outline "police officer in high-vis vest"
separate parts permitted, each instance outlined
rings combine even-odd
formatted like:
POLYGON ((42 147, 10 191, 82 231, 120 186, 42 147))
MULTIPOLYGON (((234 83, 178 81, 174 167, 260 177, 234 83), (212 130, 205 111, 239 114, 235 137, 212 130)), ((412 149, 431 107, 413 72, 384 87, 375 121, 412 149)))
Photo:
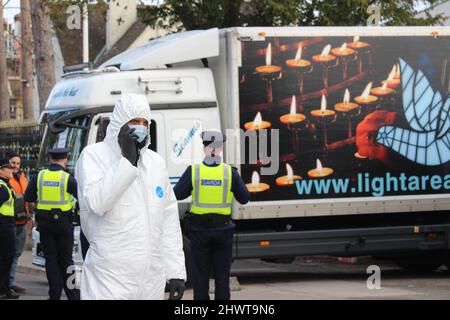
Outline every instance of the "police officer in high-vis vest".
POLYGON ((11 187, 8 182, 12 177, 13 173, 12 168, 7 160, 0 163, 0 299, 16 299, 20 296, 9 288, 9 276, 15 255, 15 223, 14 200, 14 194, 11 187))
POLYGON ((229 279, 232 260, 232 243, 235 226, 231 219, 232 196, 243 205, 250 200, 250 194, 236 169, 222 162, 220 155, 223 149, 223 144, 225 137, 221 132, 213 131, 206 131, 201 134, 204 146, 205 157, 202 163, 187 168, 174 189, 177 199, 181 200, 192 196, 191 212, 185 216, 185 230, 188 229, 191 247, 192 263, 192 280, 195 300, 209 300, 209 276, 211 270, 215 281, 215 300, 230 300, 230 294, 229 279))
POLYGON ((51 164, 48 169, 40 171, 38 175, 34 176, 31 180, 25 194, 25 201, 36 204, 35 217, 40 235, 40 239, 45 259, 45 264, 47 277, 49 284, 49 298, 52 300, 60 300, 63 287, 68 300, 79 300, 80 296, 78 288, 75 285, 75 270, 72 255, 74 240, 74 234, 72 204, 71 196, 77 198, 77 183, 74 177, 65 171, 68 157, 68 149, 60 148, 49 150, 51 164))

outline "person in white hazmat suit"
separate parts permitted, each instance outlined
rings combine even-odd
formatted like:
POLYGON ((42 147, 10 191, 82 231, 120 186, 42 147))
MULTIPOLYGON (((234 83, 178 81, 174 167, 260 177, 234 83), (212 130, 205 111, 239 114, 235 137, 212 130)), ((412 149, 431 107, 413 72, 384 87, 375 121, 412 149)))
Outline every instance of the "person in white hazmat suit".
POLYGON ((149 125, 151 121, 150 107, 145 96, 134 94, 123 94, 116 103, 104 141, 87 147, 83 151, 76 165, 75 173, 78 183, 80 211, 82 228, 90 245, 84 264, 80 284, 81 299, 164 299, 165 281, 169 281, 170 299, 182 299, 186 275, 181 230, 179 221, 177 201, 169 182, 167 170, 163 158, 149 149, 149 125))

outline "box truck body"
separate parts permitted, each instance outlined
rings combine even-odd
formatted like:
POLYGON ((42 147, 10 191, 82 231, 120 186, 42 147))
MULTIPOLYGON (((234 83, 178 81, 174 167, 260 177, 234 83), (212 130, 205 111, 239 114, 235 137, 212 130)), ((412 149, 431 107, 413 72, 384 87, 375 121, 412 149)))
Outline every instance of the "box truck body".
MULTIPOLYGON (((41 120, 48 125, 41 149, 40 167, 48 162, 47 149, 56 145, 72 148, 71 169, 84 145, 102 141, 116 98, 124 92, 145 94, 153 111, 152 132, 152 147, 166 159, 172 184, 176 183, 187 166, 202 161, 202 146, 199 134, 204 129, 219 129, 230 134, 223 158, 238 169, 252 193, 250 204, 233 203, 233 219, 237 227, 233 249, 233 257, 271 259, 310 255, 356 256, 361 255, 388 256, 415 264, 420 254, 426 254, 428 265, 445 263, 450 243, 449 188, 450 125, 449 74, 450 30, 446 27, 310 27, 251 27, 187 32, 164 37, 118 55, 96 70, 69 74, 54 87, 41 120), (256 140, 257 159, 250 156, 254 136, 256 140), (262 150, 263 137, 268 139, 269 150, 262 150)), ((189 201, 181 201, 180 218, 189 208, 189 201)))

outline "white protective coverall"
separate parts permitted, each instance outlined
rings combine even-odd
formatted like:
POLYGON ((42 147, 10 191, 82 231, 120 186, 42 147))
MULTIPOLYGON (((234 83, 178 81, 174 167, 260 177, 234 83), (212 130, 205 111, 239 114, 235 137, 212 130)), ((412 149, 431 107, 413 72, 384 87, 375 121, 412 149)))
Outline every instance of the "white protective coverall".
POLYGON ((82 229, 91 245, 85 260, 81 280, 81 299, 164 299, 165 282, 171 279, 186 279, 185 265, 181 230, 179 220, 177 201, 169 182, 167 169, 163 158, 146 147, 141 150, 137 168, 123 157, 118 142, 118 135, 122 125, 135 118, 145 118, 150 123, 150 107, 144 95, 124 94, 117 101, 103 142, 88 146, 83 151, 76 165, 75 174, 77 179, 82 229))

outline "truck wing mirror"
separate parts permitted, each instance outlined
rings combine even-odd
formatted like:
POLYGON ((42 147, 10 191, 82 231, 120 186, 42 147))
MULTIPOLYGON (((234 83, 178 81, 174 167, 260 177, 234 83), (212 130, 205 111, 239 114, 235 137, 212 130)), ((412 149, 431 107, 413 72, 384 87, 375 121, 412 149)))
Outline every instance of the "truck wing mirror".
POLYGON ((58 134, 64 131, 68 127, 79 129, 86 130, 89 128, 86 126, 79 125, 68 122, 65 122, 69 119, 65 118, 61 118, 54 121, 49 122, 48 127, 51 132, 55 134, 58 134))

